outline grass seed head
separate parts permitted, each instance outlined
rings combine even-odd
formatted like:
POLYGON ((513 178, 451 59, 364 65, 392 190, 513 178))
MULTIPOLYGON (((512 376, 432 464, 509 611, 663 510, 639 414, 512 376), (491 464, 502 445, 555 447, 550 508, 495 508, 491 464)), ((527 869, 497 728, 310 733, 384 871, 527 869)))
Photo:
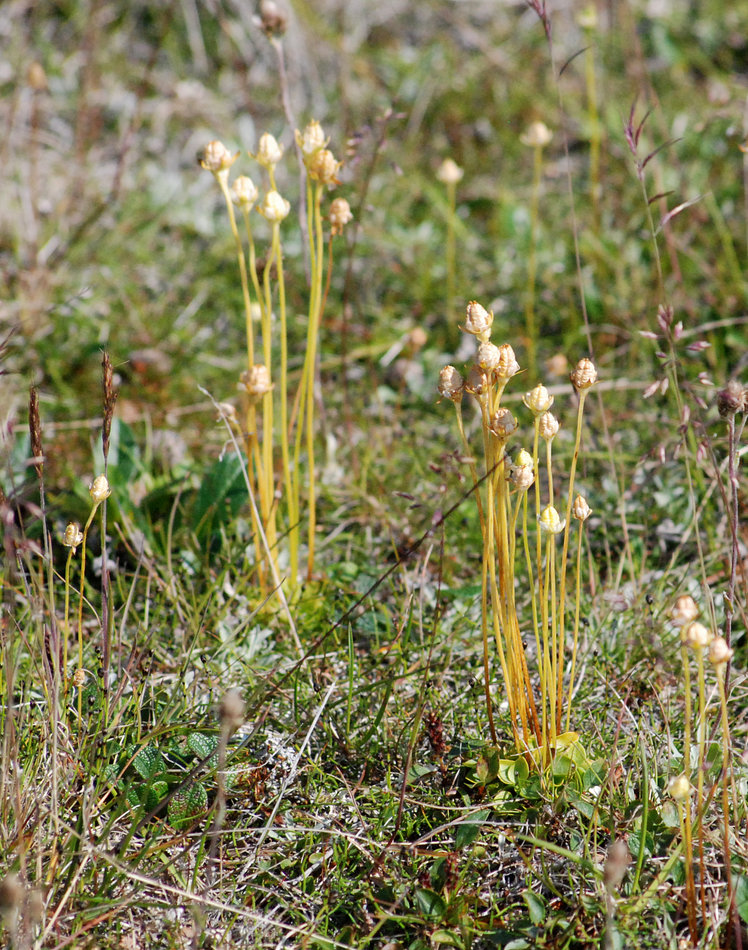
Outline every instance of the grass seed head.
POLYGON ((456 164, 452 158, 445 158, 436 173, 437 179, 444 184, 449 185, 456 185, 463 177, 464 173, 463 169, 456 164))
POLYGON ((561 518, 556 508, 551 505, 546 506, 538 517, 538 521, 542 532, 546 534, 555 535, 560 534, 564 529, 566 521, 561 518))
POLYGON ((43 452, 38 390, 35 386, 30 389, 29 410, 29 425, 31 448, 34 466, 38 477, 42 478, 44 458, 43 452))

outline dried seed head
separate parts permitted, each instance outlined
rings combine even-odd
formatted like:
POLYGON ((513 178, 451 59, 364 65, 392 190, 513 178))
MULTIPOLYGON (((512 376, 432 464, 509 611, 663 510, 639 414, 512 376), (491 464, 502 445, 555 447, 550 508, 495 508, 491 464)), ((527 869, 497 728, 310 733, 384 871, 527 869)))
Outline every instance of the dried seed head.
POLYGON ((290 211, 290 203, 285 199, 275 190, 271 190, 265 196, 258 210, 270 223, 278 223, 285 219, 290 211))
POLYGON ((715 636, 709 644, 709 661, 718 669, 722 668, 729 662, 733 655, 734 651, 722 636, 715 636))
POLYGON ((313 180, 325 185, 336 185, 340 183, 337 175, 343 163, 336 160, 333 154, 329 149, 321 148, 315 152, 309 161, 308 166, 309 175, 313 180))
POLYGON ((490 342, 479 343, 477 355, 477 362, 480 367, 487 375, 491 375, 497 370, 501 363, 501 352, 498 346, 490 342))
POLYGON ((671 611, 671 621, 676 626, 681 627, 689 623, 697 618, 699 614, 699 608, 691 595, 681 595, 677 599, 671 611))
POLYGON ((240 388, 244 389, 248 394, 252 403, 257 402, 272 390, 273 386, 268 368, 263 364, 255 364, 248 370, 241 373, 240 378, 240 388))
POLYGON ((521 143, 527 146, 535 148, 542 148, 548 145, 552 139, 552 133, 542 121, 537 121, 532 123, 520 137, 521 143))
POLYGON ((80 689, 84 686, 87 678, 85 669, 78 668, 73 675, 72 680, 74 686, 80 689))
POLYGON ((441 182, 447 185, 456 185, 462 178, 465 172, 450 158, 446 158, 441 164, 436 174, 437 179, 441 182))
POLYGON ((463 392, 464 381, 462 376, 454 366, 450 365, 446 365, 440 371, 439 377, 438 390, 441 396, 457 403, 461 400, 463 392))
POLYGON ((555 416, 549 412, 545 412, 538 418, 538 432, 541 437, 548 442, 554 439, 559 430, 559 423, 555 416))
POLYGON ((245 716, 245 703, 237 689, 230 689, 224 695, 221 701, 219 709, 219 714, 222 727, 229 733, 233 733, 243 724, 245 716))
POLYGON ((232 403, 226 402, 219 402, 215 404, 218 411, 217 421, 224 420, 233 425, 238 425, 238 417, 236 408, 232 403))
POLYGON ((466 311, 466 321, 463 329, 468 333, 474 335, 482 342, 489 342, 493 320, 493 314, 485 309, 482 305, 475 301, 471 301, 467 306, 466 311))
POLYGON ((490 431, 502 442, 506 441, 517 429, 517 422, 510 410, 503 408, 499 408, 491 418, 489 424, 490 431))
POLYGON ((198 155, 198 161, 201 166, 215 175, 227 171, 239 155, 238 151, 233 156, 221 141, 213 140, 206 145, 198 155))
POLYGON ((713 638, 710 630, 703 624, 697 621, 692 621, 681 628, 681 642, 685 644, 692 649, 697 650, 702 650, 708 647, 713 638))
POLYGON ((30 388, 29 411, 29 425, 31 448, 34 466, 39 480, 42 477, 44 460, 41 432, 41 426, 38 391, 36 387, 30 388))
POLYGON ((717 393, 717 402, 719 414, 723 418, 727 418, 734 417, 737 412, 744 413, 748 407, 748 391, 736 380, 730 380, 725 388, 717 393))
POLYGON ((258 197, 258 189, 250 177, 243 175, 236 178, 231 187, 231 197, 233 202, 247 212, 251 209, 258 197))
POLYGON ((260 16, 260 26, 267 36, 271 38, 277 35, 281 35, 286 32, 287 24, 287 18, 285 14, 273 0, 262 0, 259 10, 260 16))
POLYGON ((520 368, 518 361, 516 359, 514 351, 511 345, 506 343, 499 346, 500 358, 499 363, 495 370, 496 377, 501 381, 505 381, 511 378, 519 372, 520 368))
POLYGON ((488 381, 484 372, 476 364, 469 369, 464 385, 465 391, 473 395, 480 397, 487 391, 488 385, 488 381))
POLYGON ((281 160, 283 153, 283 148, 278 142, 272 134, 265 132, 260 138, 258 145, 258 150, 255 158, 262 166, 269 170, 273 169, 281 160))
POLYGON ((295 130, 295 139, 303 155, 305 160, 311 157, 319 150, 326 146, 328 141, 320 124, 317 120, 313 119, 306 126, 302 132, 295 130))
POLYGON ((581 494, 577 494, 572 505, 572 516, 583 523, 591 515, 592 510, 585 498, 581 494))
POLYGON ((548 411, 554 403, 554 397, 552 397, 545 386, 538 384, 534 389, 524 395, 523 400, 526 407, 532 411, 535 416, 540 415, 548 411))
POLYGON ((668 784, 668 792, 673 799, 680 803, 686 802, 689 798, 691 793, 691 785, 686 775, 682 774, 671 779, 668 784))
POLYGON ((329 218, 331 225, 331 230, 333 235, 338 235, 342 233, 345 225, 352 220, 353 216, 349 203, 345 198, 335 198, 331 203, 329 213, 329 218))
POLYGON ((105 475, 99 475, 94 480, 89 490, 90 497, 95 504, 100 504, 111 495, 111 490, 107 479, 105 475))
POLYGON ((578 361, 575 368, 570 375, 570 380, 577 391, 585 391, 590 388, 596 383, 598 376, 596 368, 593 362, 587 358, 583 358, 578 361))
POLYGON ((78 524, 71 522, 66 527, 63 538, 63 545, 73 549, 73 555, 77 547, 83 542, 83 535, 78 524))
POLYGON ((542 532, 547 534, 556 535, 562 532, 565 526, 565 520, 560 518, 560 515, 553 505, 546 506, 538 517, 538 521, 542 532))
POLYGON ((611 844, 608 850, 604 866, 603 877, 606 888, 609 892, 615 891, 620 887, 632 858, 627 843, 623 838, 619 838, 611 844))

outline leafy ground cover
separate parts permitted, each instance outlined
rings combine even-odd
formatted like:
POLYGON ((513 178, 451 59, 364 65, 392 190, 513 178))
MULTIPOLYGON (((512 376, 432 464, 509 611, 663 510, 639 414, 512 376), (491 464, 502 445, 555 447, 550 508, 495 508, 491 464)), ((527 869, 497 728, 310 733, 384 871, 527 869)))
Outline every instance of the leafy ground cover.
POLYGON ((0 203, 3 591, 1 638, 0 899, 2 938, 12 947, 738 947, 748 940, 748 729, 743 444, 748 210, 745 112, 748 11, 732 3, 422 3, 294 2, 281 11, 232 3, 7 2, 0 9, 4 192, 0 203), (254 260, 243 233, 247 298, 226 207, 206 145, 220 140, 228 148, 230 180, 247 173, 267 195, 270 167, 289 206, 278 255, 271 207, 253 213, 254 260), (500 395, 506 429, 483 407, 470 300, 492 312, 491 342, 512 346, 519 368, 500 395), (246 353, 250 334, 259 350, 273 336, 273 390, 256 393, 246 353), (538 383, 562 423, 557 435, 532 439, 538 383), (540 502, 522 521, 519 448, 528 450, 540 502), (584 399, 568 377, 580 358, 592 359, 598 378, 584 399), (535 742, 513 703, 543 696, 535 742), (295 148, 312 118, 325 130, 304 163, 295 148), (353 216, 331 240, 331 199, 346 198, 353 216), (559 539, 536 521, 555 486, 559 539), (266 131, 284 146, 281 162, 256 163, 266 131), (436 390, 445 364, 461 373, 455 391, 436 390), (329 179, 312 165, 322 146, 335 155, 329 179), (315 182, 321 183, 320 243, 313 240, 315 182), (574 520, 570 505, 579 490, 592 512, 574 520), (319 319, 317 357, 310 355, 309 319, 319 319), (551 585, 568 571, 566 595, 551 585))

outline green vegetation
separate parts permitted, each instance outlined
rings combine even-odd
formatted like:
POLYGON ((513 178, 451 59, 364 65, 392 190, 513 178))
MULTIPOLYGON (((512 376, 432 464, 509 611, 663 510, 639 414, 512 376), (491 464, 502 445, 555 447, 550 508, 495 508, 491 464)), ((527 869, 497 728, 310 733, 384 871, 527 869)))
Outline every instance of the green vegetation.
POLYGON ((0 7, 2 151, 0 357, 2 563, 0 637, 0 940, 12 948, 496 948, 748 947, 748 682, 744 447, 748 231, 748 131, 745 116, 748 10, 728 2, 500 5, 491 0, 378 4, 368 0, 210 5, 8 1, 0 7))

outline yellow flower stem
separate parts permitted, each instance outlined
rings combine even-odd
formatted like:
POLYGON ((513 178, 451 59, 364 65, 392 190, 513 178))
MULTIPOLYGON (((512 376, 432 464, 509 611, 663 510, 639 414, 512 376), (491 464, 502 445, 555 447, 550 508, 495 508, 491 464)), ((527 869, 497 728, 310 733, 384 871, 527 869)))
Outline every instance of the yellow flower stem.
POLYGON ((64 616, 63 625, 63 695, 66 695, 68 684, 68 642, 70 633, 69 622, 70 596, 70 575, 72 559, 74 554, 74 548, 70 547, 66 561, 65 572, 64 616))
MULTIPOLYGON (((704 788, 704 773, 706 737, 706 701, 704 657, 702 648, 695 648, 698 670, 698 700, 699 710, 697 724, 698 769, 697 784, 697 799, 696 812, 700 815, 703 804, 704 788)), ((700 823, 698 834, 698 849, 700 873, 700 898, 703 915, 706 915, 706 878, 703 823, 700 823)))
MULTIPOLYGON (((724 668, 717 667, 716 672, 720 697, 720 716, 723 751, 722 786, 723 847, 725 872, 728 894, 728 920, 737 928, 741 927, 735 904, 735 894, 734 883, 731 871, 731 858, 729 789, 731 785, 735 795, 735 786, 732 765, 731 743, 727 703, 727 696, 724 679, 724 668)), ((733 801, 735 819, 737 822, 737 800, 733 801)))
MULTIPOLYGON (((99 506, 99 502, 94 502, 83 531, 83 538, 81 544, 82 549, 81 554, 80 587, 80 592, 78 614, 78 625, 77 629, 78 639, 78 668, 83 669, 83 609, 85 594, 85 574, 86 560, 87 538, 88 532, 99 506)), ((78 712, 79 722, 82 723, 82 688, 78 689, 78 712)))
POLYGON ((581 580, 583 537, 583 530, 584 520, 579 520, 576 570, 575 610, 572 655, 570 671, 568 698, 566 714, 566 724, 565 731, 570 731, 570 727, 577 654, 581 604, 581 580))
POLYGON ((476 487, 478 483, 478 473, 464 428, 461 406, 459 402, 454 402, 459 430, 466 457, 469 461, 468 462, 474 489, 473 493, 476 501, 482 533, 485 533, 486 528, 480 490, 476 487))
POLYGON ((296 587, 298 580, 298 562, 299 520, 297 500, 294 496, 290 465, 288 410, 288 346, 286 300, 282 249, 280 237, 280 224, 276 221, 273 225, 271 257, 276 261, 278 288, 278 302, 280 322, 280 432, 283 473, 288 519, 289 557, 289 583, 292 590, 296 587))
MULTIPOLYGON (((696 942, 696 899, 693 869, 693 855, 690 798, 682 807, 682 822, 685 850, 685 869, 687 913, 692 941, 696 942)), ((681 648, 684 676, 685 705, 684 722, 684 766, 683 773, 690 783, 691 767, 691 731, 692 715, 691 682, 688 649, 686 643, 682 641, 681 648)))
MULTIPOLYGON (((263 429, 262 434, 262 484, 264 488, 264 508, 261 512, 267 540, 274 559, 277 560, 276 544, 277 538, 275 518, 273 457, 274 424, 273 393, 271 389, 262 398, 263 429)), ((262 311, 262 327, 263 359, 272 380, 272 339, 271 326, 272 304, 270 276, 271 267, 266 265, 263 276, 264 307, 262 311)))
POLYGON ((313 294, 315 301, 314 309, 310 313, 307 353, 306 418, 306 435, 309 494, 308 501, 308 555, 307 578, 311 579, 314 566, 316 526, 316 478, 314 452, 314 386, 316 374, 316 359, 319 330, 321 318, 321 296, 323 279, 323 234, 321 208, 321 200, 324 188, 318 183, 315 188, 313 207, 313 227, 315 234, 316 259, 313 275, 313 294))
MULTIPOLYGON (((561 563, 559 604, 558 611, 560 631, 559 632, 561 645, 565 642, 565 623, 568 553, 576 469, 580 450, 583 415, 584 406, 588 390, 579 390, 579 401, 577 413, 574 450, 570 467, 564 531, 561 563)), ((558 727, 561 728, 562 712, 561 706, 563 691, 563 664, 559 663, 557 690, 557 695, 559 704, 556 712, 558 727)))

